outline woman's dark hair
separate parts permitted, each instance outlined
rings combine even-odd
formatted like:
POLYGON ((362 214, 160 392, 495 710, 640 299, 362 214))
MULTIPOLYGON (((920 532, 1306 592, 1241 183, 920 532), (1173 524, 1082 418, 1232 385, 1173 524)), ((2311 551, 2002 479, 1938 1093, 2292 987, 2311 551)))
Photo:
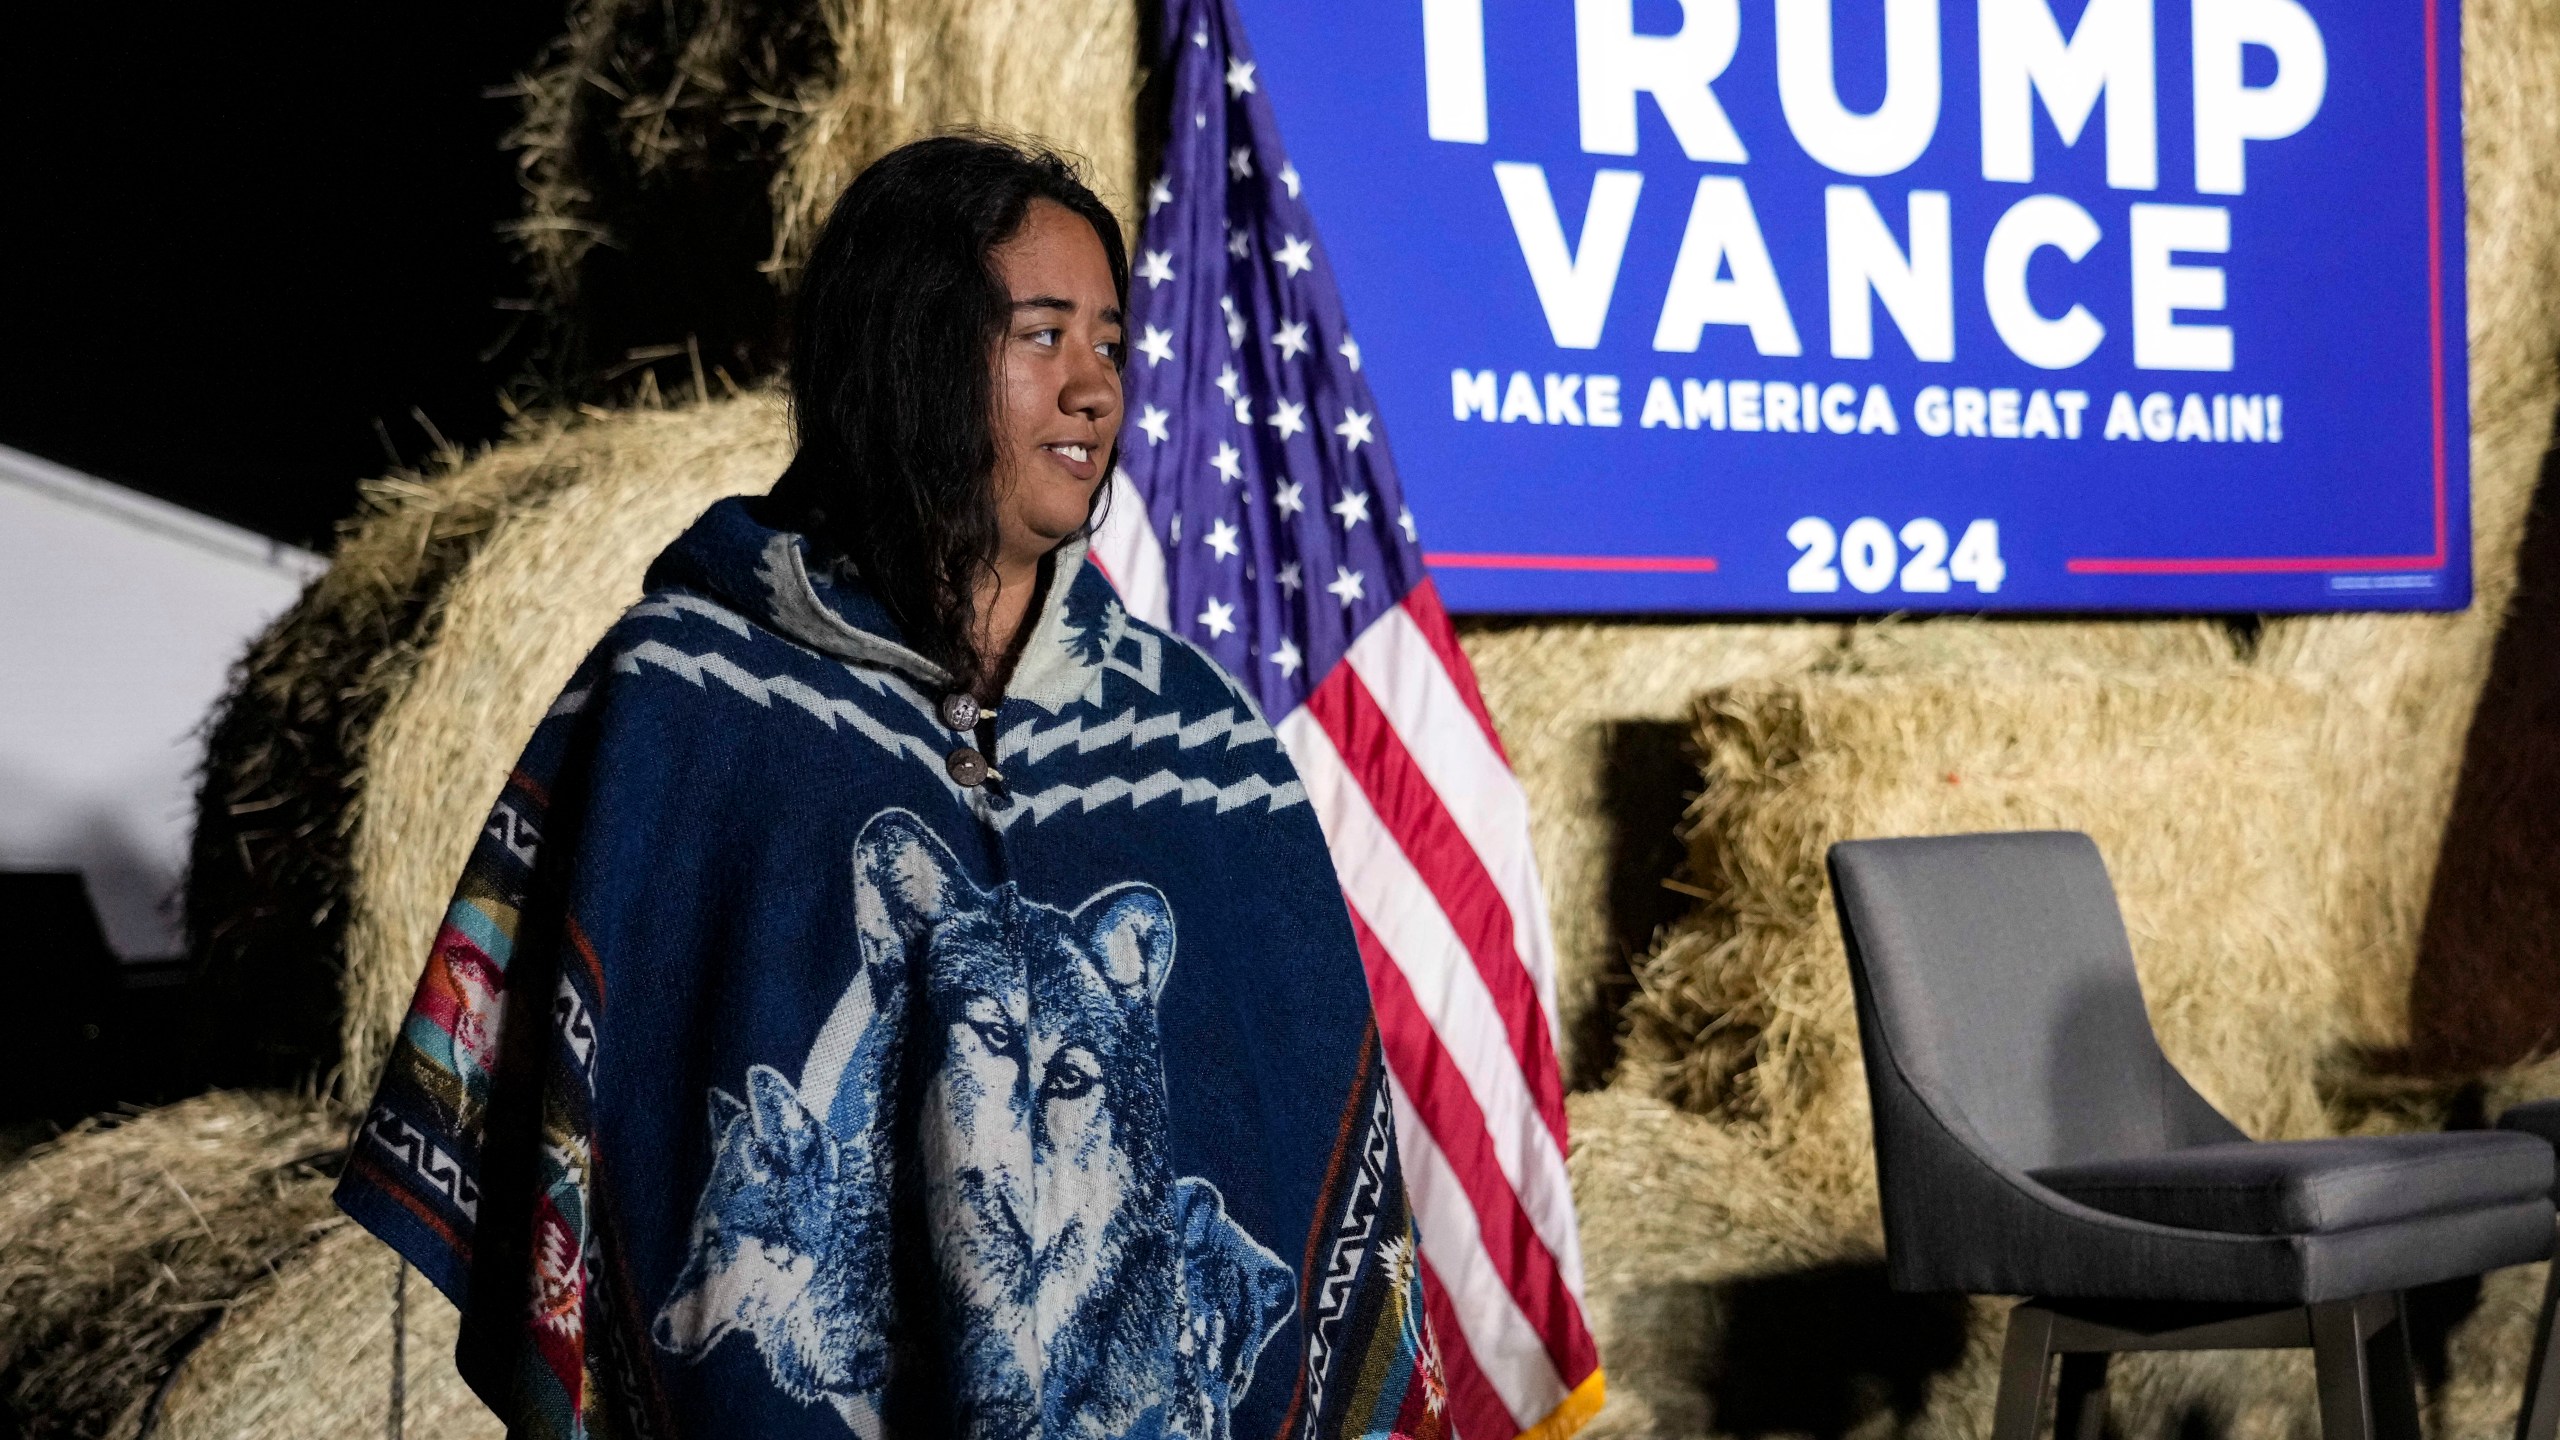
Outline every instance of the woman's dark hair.
POLYGON ((975 690, 996 658, 975 653, 971 624, 976 585, 992 568, 998 532, 991 478, 997 457, 991 356, 1010 319, 1010 296, 992 269, 990 252, 1018 232, 1035 200, 1054 201, 1090 222, 1106 253, 1119 305, 1127 306, 1127 261, 1118 221, 1059 154, 984 135, 959 133, 918 141, 892 151, 864 170, 837 202, 806 264, 796 302, 788 372, 797 452, 773 491, 774 518, 855 567, 915 651, 951 670, 957 684, 975 690))

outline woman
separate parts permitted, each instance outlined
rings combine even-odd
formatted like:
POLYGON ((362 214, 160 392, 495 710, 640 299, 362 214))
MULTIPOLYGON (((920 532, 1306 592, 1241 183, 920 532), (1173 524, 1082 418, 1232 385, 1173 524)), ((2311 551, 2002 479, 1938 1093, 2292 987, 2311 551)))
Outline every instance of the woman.
POLYGON ((1440 1401, 1380 1061, 1354 941, 1319 831, 1286 757, 1244 693, 1202 655, 1126 614, 1083 550, 1120 424, 1126 262, 1116 222, 1062 160, 986 139, 946 136, 897 150, 854 181, 812 254, 795 315, 795 459, 769 499, 717 504, 654 563, 644 595, 581 666, 511 775, 455 898, 338 1197, 463 1307, 462 1372, 518 1435, 1157 1436, 1438 1434, 1440 1401))

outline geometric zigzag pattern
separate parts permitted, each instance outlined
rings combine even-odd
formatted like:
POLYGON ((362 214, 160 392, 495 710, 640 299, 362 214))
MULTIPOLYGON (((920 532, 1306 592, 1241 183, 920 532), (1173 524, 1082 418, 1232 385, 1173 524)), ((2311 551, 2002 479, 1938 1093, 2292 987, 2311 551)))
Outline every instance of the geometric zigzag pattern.
POLYGON ((1393 1129, 1389 1087, 1378 1084, 1367 1136, 1359 1151, 1361 1164, 1332 1235, 1331 1253, 1311 1304, 1307 1329, 1308 1431, 1312 1433, 1323 1406, 1326 1378, 1333 1373, 1332 1351, 1347 1310, 1353 1280, 1372 1241, 1385 1191, 1389 1139, 1393 1129))
POLYGON ((1135 808, 1167 796, 1175 796, 1185 805, 1211 801, 1220 814, 1257 801, 1267 801, 1268 811, 1277 811, 1305 801, 1304 787, 1294 779, 1276 786, 1257 774, 1221 787, 1206 779, 1186 778, 1161 770, 1135 781, 1113 775, 1084 786, 1066 785, 1035 793, 1016 792, 1015 804, 989 815, 999 828, 1007 828, 1014 816, 1027 811, 1036 824, 1070 804, 1080 803, 1082 811, 1090 811, 1125 798, 1135 808))
MULTIPOLYGON (((1226 783, 1162 768, 1138 778, 1110 774, 1087 784, 1067 784, 1034 791, 1017 787, 1010 804, 992 805, 980 789, 963 790, 947 778, 942 750, 925 738, 895 730, 852 701, 823 693, 793 676, 757 677, 717 650, 692 654, 656 640, 643 640, 623 650, 613 663, 616 672, 638 674, 645 665, 672 673, 703 689, 714 679, 726 689, 768 709, 780 701, 834 728, 846 727, 890 753, 925 767, 1000 832, 1026 818, 1036 824, 1073 805, 1085 813, 1124 800, 1136 808, 1168 797, 1183 805, 1209 803, 1221 814, 1259 801, 1272 813, 1306 801, 1304 787, 1294 778, 1278 784, 1256 774, 1226 783)), ((1072 743, 1081 755, 1123 742, 1133 747, 1171 738, 1177 751, 1193 751, 1223 737, 1219 754, 1258 740, 1278 741, 1269 728, 1249 713, 1231 709, 1185 724, 1178 714, 1140 719, 1133 710, 1089 729, 1073 718, 1042 732, 1021 724, 999 741, 999 765, 1020 757, 1032 766, 1072 743)))
POLYGON ((1169 738, 1179 750, 1188 750, 1224 737, 1227 751, 1258 741, 1279 742, 1271 728, 1249 712, 1231 707, 1187 723, 1178 712, 1140 718, 1133 708, 1104 723, 1087 727, 1081 717, 1072 716, 1045 731, 1026 720, 999 738, 997 758, 999 765, 1019 758, 1035 765, 1072 743, 1079 754, 1089 754, 1122 742, 1134 749, 1169 738))
POLYGON ((824 694, 794 676, 759 677, 745 670, 727 656, 714 650, 693 655, 657 640, 646 640, 629 647, 617 657, 614 668, 621 673, 638 674, 643 664, 657 666, 706 689, 706 680, 717 679, 730 690, 768 709, 781 700, 836 729, 840 723, 892 753, 910 757, 940 770, 945 755, 921 737, 893 730, 850 700, 824 694))
POLYGON ((388 1153, 397 1158, 428 1187, 441 1194, 468 1217, 477 1220, 479 1190, 459 1163, 420 1131, 407 1124, 387 1108, 372 1109, 365 1127, 366 1135, 388 1153))

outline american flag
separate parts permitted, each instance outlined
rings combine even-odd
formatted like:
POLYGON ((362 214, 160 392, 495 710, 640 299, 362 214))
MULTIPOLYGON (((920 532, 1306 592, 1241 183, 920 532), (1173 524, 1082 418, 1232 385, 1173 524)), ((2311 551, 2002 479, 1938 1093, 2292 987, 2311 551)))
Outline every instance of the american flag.
POLYGON ((1328 839, 1364 958, 1393 1089, 1398 1136, 1420 1233, 1427 1306, 1449 1383, 1449 1417, 1462 1440, 1566 1436, 1598 1410, 1604 1383, 1582 1310, 1583 1272, 1567 1171, 1550 928, 1530 843, 1529 810, 1428 573, 1299 174, 1285 152, 1232 0, 1168 0, 1166 35, 1174 90, 1163 172, 1149 187, 1132 292, 1128 408, 1112 495, 1093 551, 1133 612, 1195 641, 1251 689, 1291 752, 1328 839))

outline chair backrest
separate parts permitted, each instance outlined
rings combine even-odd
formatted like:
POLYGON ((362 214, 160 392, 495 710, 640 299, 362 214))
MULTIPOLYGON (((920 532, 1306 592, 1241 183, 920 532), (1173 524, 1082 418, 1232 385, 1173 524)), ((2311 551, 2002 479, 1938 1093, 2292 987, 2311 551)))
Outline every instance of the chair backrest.
POLYGON ((1879 1127, 1890 1113, 1963 1122, 1940 1136, 1878 1137, 1880 1152, 1961 1142, 2001 1169, 2017 1172, 2058 1164, 2153 1153, 2183 1145, 2244 1137, 2178 1075, 2156 1043, 2105 863, 2089 837, 2069 831, 1844 842, 1830 856, 1836 901, 1860 995, 1872 1086, 1907 1086, 1920 1105, 1877 1106, 1879 1127))

